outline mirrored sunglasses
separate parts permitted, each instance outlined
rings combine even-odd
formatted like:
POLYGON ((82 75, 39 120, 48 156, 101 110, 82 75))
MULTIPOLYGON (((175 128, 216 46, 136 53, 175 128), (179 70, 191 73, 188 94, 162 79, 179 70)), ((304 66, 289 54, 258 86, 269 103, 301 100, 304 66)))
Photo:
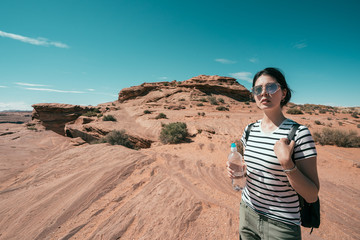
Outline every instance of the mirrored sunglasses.
MULTIPOLYGON (((273 94, 279 90, 280 89, 280 85, 277 83, 269 83, 265 85, 265 92, 268 94, 273 94)), ((254 86, 252 89, 253 94, 256 96, 260 95, 263 91, 263 85, 257 85, 259 86, 254 86)))

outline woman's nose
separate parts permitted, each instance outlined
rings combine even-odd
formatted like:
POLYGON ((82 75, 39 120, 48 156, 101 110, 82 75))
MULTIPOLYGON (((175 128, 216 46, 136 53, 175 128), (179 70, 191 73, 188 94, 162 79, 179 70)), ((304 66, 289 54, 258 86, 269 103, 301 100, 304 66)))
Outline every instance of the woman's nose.
POLYGON ((267 95, 268 95, 268 94, 266 90, 266 86, 263 86, 262 90, 260 95, 262 96, 267 95))

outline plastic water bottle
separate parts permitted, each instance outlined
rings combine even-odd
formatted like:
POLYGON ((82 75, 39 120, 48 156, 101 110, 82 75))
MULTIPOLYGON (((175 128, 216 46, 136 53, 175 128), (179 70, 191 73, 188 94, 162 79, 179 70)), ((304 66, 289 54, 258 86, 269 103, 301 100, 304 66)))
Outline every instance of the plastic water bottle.
POLYGON ((234 190, 239 191, 243 189, 245 185, 246 179, 244 176, 244 171, 245 171, 244 167, 245 163, 244 163, 242 155, 237 151, 236 143, 232 143, 231 146, 231 152, 228 157, 228 160, 230 164, 230 168, 234 171, 234 175, 237 177, 232 179, 232 183, 234 190))

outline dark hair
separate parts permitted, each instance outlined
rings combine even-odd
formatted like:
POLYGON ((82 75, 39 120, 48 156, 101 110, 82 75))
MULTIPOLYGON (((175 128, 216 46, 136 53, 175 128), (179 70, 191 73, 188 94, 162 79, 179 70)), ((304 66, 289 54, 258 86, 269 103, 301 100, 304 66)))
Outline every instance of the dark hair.
POLYGON ((279 69, 269 67, 271 68, 266 68, 256 73, 253 79, 252 87, 254 87, 256 82, 259 77, 263 75, 267 75, 273 77, 280 85, 282 90, 286 89, 287 91, 285 98, 280 102, 281 107, 285 106, 290 100, 291 98, 291 94, 292 90, 289 88, 284 76, 284 75, 279 69))

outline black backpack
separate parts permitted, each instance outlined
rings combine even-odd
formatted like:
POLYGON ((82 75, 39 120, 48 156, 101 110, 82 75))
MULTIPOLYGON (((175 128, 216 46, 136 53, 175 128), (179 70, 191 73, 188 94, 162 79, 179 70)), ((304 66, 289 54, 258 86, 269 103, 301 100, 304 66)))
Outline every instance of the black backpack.
MULTIPOLYGON (((320 206, 319 197, 316 202, 312 203, 308 203, 302 196, 298 194, 299 199, 300 207, 301 225, 304 227, 311 228, 310 235, 312 232, 314 227, 315 228, 319 228, 320 222, 320 206)), ((290 130, 290 131, 287 138, 291 141, 295 139, 294 138, 295 134, 300 125, 296 123, 295 123, 290 130)), ((245 141, 247 142, 248 139, 250 134, 251 129, 254 124, 255 123, 250 123, 252 124, 249 124, 248 128, 245 134, 245 141)), ((295 163, 294 159, 293 157, 294 165, 295 163)))

